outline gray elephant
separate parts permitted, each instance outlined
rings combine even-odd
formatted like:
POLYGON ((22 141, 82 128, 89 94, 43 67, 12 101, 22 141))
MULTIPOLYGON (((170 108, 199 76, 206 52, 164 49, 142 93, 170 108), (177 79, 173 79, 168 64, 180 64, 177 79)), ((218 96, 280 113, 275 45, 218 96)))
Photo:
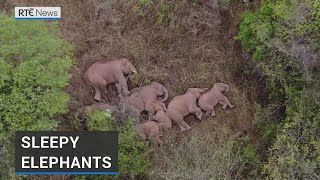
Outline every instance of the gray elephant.
POLYGON ((139 124, 135 126, 134 125, 134 129, 139 136, 144 140, 151 140, 158 145, 162 145, 163 144, 161 140, 160 139, 160 133, 159 124, 157 122, 153 121, 146 121, 145 123, 139 124))
POLYGON ((117 83, 121 86, 116 86, 119 93, 121 93, 121 89, 122 89, 124 94, 127 95, 129 94, 127 83, 125 76, 131 73, 137 73, 136 69, 129 60, 125 58, 115 60, 106 62, 102 62, 100 61, 95 63, 90 66, 84 75, 84 79, 95 91, 94 99, 98 101, 101 101, 101 96, 103 101, 107 100, 106 96, 107 90, 106 91, 106 86, 111 83, 117 83))
POLYGON ((172 121, 178 125, 180 126, 181 132, 191 129, 191 127, 184 121, 184 117, 191 113, 192 113, 196 114, 197 118, 201 120, 202 113, 201 109, 197 106, 197 101, 201 94, 205 92, 208 88, 189 88, 185 94, 174 97, 167 107, 167 112, 168 116, 172 119, 172 121))
POLYGON ((168 98, 168 91, 164 86, 157 82, 153 82, 149 85, 138 88, 134 88, 134 89, 130 91, 130 95, 125 98, 125 104, 128 106, 132 106, 139 110, 141 112, 145 110, 149 112, 151 114, 155 114, 154 104, 157 103, 161 105, 162 107, 166 108, 165 104, 162 102, 165 102, 168 98), (163 98, 160 97, 164 96, 163 97, 163 98))
POLYGON ((112 113, 116 112, 116 107, 108 104, 106 103, 101 102, 97 102, 91 105, 87 106, 81 108, 77 111, 75 116, 76 118, 77 119, 81 117, 85 117, 89 114, 96 111, 110 111, 112 113))
POLYGON ((228 98, 222 93, 224 92, 228 92, 229 90, 229 85, 224 83, 215 83, 213 87, 208 91, 200 96, 198 103, 199 107, 204 110, 206 111, 206 116, 214 116, 216 115, 214 109, 214 108, 218 103, 221 104, 223 109, 226 109, 227 105, 228 106, 231 108, 233 108, 233 106, 230 102, 228 98))
POLYGON ((167 116, 166 108, 157 103, 156 102, 154 105, 154 108, 156 112, 156 114, 151 116, 150 119, 155 121, 158 122, 160 129, 160 133, 166 131, 166 130, 170 130, 172 127, 172 122, 168 115, 167 116))

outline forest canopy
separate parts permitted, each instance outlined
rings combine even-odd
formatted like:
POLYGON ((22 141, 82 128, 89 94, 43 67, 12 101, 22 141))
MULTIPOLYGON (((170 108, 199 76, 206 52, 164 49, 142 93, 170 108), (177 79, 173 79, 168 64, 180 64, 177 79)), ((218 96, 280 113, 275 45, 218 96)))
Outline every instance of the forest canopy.
POLYGON ((59 122, 57 116, 60 113, 66 112, 68 99, 68 94, 62 90, 67 84, 70 77, 68 71, 72 65, 73 47, 58 36, 58 25, 53 23, 47 24, 42 21, 15 21, 12 17, 0 14, 0 113, 0 173, 5 174, 9 172, 13 173, 14 155, 14 135, 15 131, 30 131, 53 130, 57 128, 59 122))
MULTIPOLYGON (((320 174, 320 75, 319 67, 320 63, 320 0, 307 0, 301 1, 293 0, 284 0, 272 1, 266 0, 261 2, 261 6, 257 12, 249 12, 243 13, 243 19, 240 25, 240 31, 237 37, 241 42, 245 50, 250 53, 257 64, 267 76, 267 82, 270 93, 269 100, 270 98, 269 107, 275 104, 278 108, 285 107, 285 113, 279 118, 268 121, 272 124, 264 123, 260 127, 264 133, 276 132, 275 136, 269 136, 268 144, 272 144, 271 147, 263 147, 270 150, 267 153, 268 158, 262 168, 266 176, 272 179, 318 179, 320 174), (275 128, 274 124, 280 125, 275 128)), ((261 116, 259 118, 269 119, 261 116)))

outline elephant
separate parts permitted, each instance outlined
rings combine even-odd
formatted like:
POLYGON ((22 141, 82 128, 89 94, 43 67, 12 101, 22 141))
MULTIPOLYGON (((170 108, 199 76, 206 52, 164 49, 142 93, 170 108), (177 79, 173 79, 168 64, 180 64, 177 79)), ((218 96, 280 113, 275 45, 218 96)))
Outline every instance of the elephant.
POLYGON ((130 95, 125 98, 125 104, 128 105, 132 106, 139 110, 141 112, 145 110, 149 112, 151 115, 155 114, 154 104, 157 103, 161 105, 162 107, 166 108, 165 104, 162 102, 165 102, 168 98, 168 91, 164 86, 157 82, 153 82, 149 85, 138 88, 135 88, 130 91, 130 95), (161 96, 165 96, 162 99, 161 96))
POLYGON ((77 120, 80 114, 83 118, 84 117, 91 113, 95 111, 109 111, 113 113, 116 112, 116 107, 108 104, 106 103, 101 102, 97 102, 91 105, 80 108, 76 113, 76 116, 77 120))
POLYGON ((162 146, 161 145, 163 144, 161 140, 160 139, 160 131, 159 124, 157 122, 153 121, 146 121, 146 122, 134 126, 134 129, 139 136, 144 140, 151 140, 158 145, 162 146))
POLYGON ((168 115, 167 116, 166 110, 164 107, 157 103, 154 104, 154 108, 156 112, 156 114, 154 115, 152 115, 150 119, 155 121, 158 122, 160 130, 160 132, 163 132, 172 128, 172 122, 168 115))
POLYGON ((129 60, 125 58, 115 60, 106 62, 99 61, 91 65, 86 72, 85 71, 84 78, 85 82, 91 86, 95 91, 94 99, 97 101, 101 101, 101 96, 103 101, 107 100, 106 96, 107 90, 106 91, 106 86, 111 83, 118 83, 119 85, 120 86, 116 86, 119 94, 123 91, 124 95, 128 95, 129 93, 125 76, 131 73, 137 73, 137 70, 129 60))
POLYGON ((206 111, 205 115, 208 116, 214 116, 216 115, 214 109, 214 108, 218 103, 221 104, 223 109, 226 109, 228 105, 231 108, 233 108, 233 106, 230 102, 228 98, 222 93, 224 92, 228 92, 229 90, 229 85, 224 83, 215 83, 213 87, 208 91, 200 96, 200 97, 198 101, 198 105, 202 110, 206 111))
POLYGON ((192 113, 196 114, 197 118, 201 120, 202 113, 201 109, 197 106, 197 101, 201 94, 205 92, 208 88, 189 88, 185 94, 174 97, 167 107, 167 112, 168 116, 172 119, 172 121, 178 125, 180 126, 181 132, 183 132, 192 128, 184 121, 184 117, 191 113, 192 113))

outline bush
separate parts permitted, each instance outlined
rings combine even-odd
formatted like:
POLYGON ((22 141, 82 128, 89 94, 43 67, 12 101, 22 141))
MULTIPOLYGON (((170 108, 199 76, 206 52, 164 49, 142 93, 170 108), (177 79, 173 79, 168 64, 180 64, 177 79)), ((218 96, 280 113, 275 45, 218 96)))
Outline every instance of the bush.
POLYGON ((149 146, 142 141, 138 139, 137 135, 133 129, 133 123, 130 119, 126 120, 124 124, 118 125, 114 122, 112 117, 110 113, 101 111, 97 111, 89 115, 87 124, 88 130, 109 131, 113 130, 117 130, 119 133, 118 151, 119 175, 116 176, 112 175, 102 175, 80 176, 76 176, 76 179, 81 180, 88 180, 117 179, 121 179, 125 178, 128 179, 133 179, 138 178, 144 176, 149 167, 149 146))
POLYGON ((89 118, 87 121, 87 126, 88 130, 95 131, 110 131, 113 129, 111 112, 96 111, 94 112, 89 114, 89 118))
MULTIPOLYGON (((277 86, 268 87, 272 90, 271 95, 281 96, 285 110, 279 122, 270 121, 270 116, 265 109, 262 111, 258 109, 256 119, 260 119, 257 125, 262 132, 262 137, 261 146, 269 149, 267 156, 268 157, 263 168, 266 178, 275 179, 318 179, 320 175, 320 162, 319 164, 320 151, 319 147, 320 141, 319 135, 320 130, 319 121, 320 115, 319 111, 320 107, 320 78, 319 63, 320 52, 320 33, 319 29, 320 15, 320 0, 291 1, 287 0, 271 1, 266 0, 261 2, 261 7, 257 13, 245 13, 240 28, 240 32, 237 37, 242 43, 246 51, 250 53, 268 77, 269 84, 281 84, 277 86)), ((279 104, 278 100, 275 104, 279 104)))
POLYGON ((61 89, 66 86, 70 76, 68 72, 72 64, 71 58, 72 56, 72 47, 66 42, 58 37, 57 32, 57 24, 47 24, 42 21, 15 21, 14 18, 0 14, 0 108, 0 142, 2 147, 0 157, 0 174, 12 175, 14 164, 14 135, 15 131, 30 131, 55 130, 59 122, 55 120, 56 115, 66 112, 66 107, 68 100, 68 95, 61 89))
POLYGON ((128 121, 128 122, 125 126, 120 129, 119 130, 119 164, 119 168, 120 176, 132 179, 136 178, 140 176, 144 176, 149 167, 149 146, 140 140, 138 139, 137 135, 133 129, 132 126, 132 121, 128 121))
POLYGON ((161 25, 168 26, 169 24, 171 19, 170 16, 172 10, 171 9, 170 5, 166 4, 162 5, 156 15, 158 23, 163 24, 161 25))

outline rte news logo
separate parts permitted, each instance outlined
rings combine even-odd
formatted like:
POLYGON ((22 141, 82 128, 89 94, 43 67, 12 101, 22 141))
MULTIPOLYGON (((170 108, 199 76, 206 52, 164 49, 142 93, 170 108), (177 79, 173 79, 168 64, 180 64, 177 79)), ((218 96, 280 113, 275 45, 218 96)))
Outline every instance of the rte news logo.
POLYGON ((57 20, 61 19, 61 7, 15 7, 15 19, 18 20, 57 20))

